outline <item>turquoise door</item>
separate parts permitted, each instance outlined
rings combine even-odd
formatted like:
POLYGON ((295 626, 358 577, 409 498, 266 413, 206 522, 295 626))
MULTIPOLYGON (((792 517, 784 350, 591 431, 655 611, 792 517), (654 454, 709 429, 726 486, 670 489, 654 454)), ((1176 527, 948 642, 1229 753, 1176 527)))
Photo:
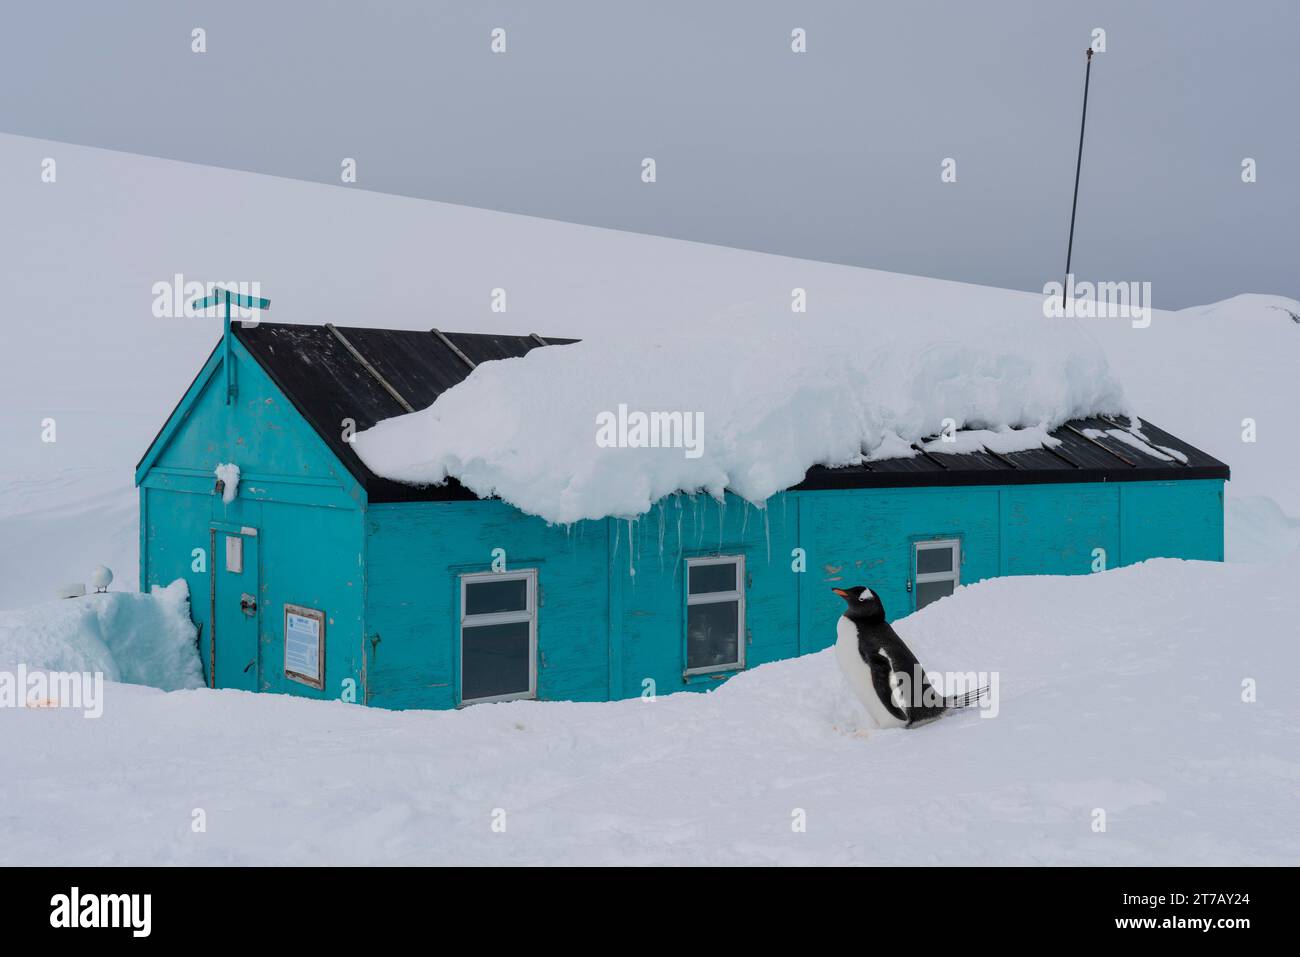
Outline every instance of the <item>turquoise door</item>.
POLYGON ((257 691, 260 685, 258 588, 259 582, 258 537, 255 528, 215 524, 211 527, 213 575, 213 612, 215 652, 215 687, 257 691))

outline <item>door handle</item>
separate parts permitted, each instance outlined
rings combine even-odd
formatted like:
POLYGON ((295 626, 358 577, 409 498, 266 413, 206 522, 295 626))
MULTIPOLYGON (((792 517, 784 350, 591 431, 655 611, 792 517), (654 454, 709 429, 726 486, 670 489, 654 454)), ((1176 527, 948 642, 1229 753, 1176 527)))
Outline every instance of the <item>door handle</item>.
POLYGON ((241 611, 246 615, 250 617, 256 613, 257 607, 257 603, 254 596, 244 592, 241 596, 240 605, 241 611))
POLYGON ((248 665, 243 669, 243 673, 247 673, 256 663, 256 658, 255 660, 250 661, 248 665))

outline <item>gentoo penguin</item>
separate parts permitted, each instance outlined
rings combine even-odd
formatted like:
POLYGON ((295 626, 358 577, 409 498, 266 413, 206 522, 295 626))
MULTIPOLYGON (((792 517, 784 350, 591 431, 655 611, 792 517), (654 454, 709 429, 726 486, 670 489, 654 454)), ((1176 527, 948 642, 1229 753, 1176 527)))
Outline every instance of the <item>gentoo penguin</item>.
POLYGON ((948 711, 978 703, 987 686, 968 693, 943 698, 933 689, 918 660, 886 620, 883 606, 878 596, 863 586, 832 590, 846 601, 847 607, 837 624, 836 657, 849 685, 880 728, 910 727, 936 718, 948 711))

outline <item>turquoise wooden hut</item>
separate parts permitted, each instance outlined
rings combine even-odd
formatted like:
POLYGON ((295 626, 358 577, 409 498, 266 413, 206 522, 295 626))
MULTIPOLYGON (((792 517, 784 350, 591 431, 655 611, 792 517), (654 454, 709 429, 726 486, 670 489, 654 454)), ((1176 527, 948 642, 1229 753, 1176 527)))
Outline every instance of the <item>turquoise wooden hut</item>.
POLYGON ((1224 464, 1151 425, 1092 418, 1058 428, 1058 447, 1016 453, 920 454, 841 469, 818 468, 758 510, 736 497, 670 496, 637 523, 611 519, 555 528, 498 500, 480 500, 456 483, 419 489, 374 475, 353 451, 348 438, 378 421, 427 406, 481 363, 563 343, 538 337, 260 323, 233 327, 228 348, 216 347, 138 465, 141 584, 146 588, 184 577, 189 585, 205 673, 210 686, 349 700, 388 708, 444 708, 517 698, 595 700, 712 688, 742 669, 822 649, 832 643, 841 602, 830 587, 864 582, 880 593, 892 617, 900 617, 969 583, 1000 575, 1081 574, 1158 557, 1222 560, 1224 464))

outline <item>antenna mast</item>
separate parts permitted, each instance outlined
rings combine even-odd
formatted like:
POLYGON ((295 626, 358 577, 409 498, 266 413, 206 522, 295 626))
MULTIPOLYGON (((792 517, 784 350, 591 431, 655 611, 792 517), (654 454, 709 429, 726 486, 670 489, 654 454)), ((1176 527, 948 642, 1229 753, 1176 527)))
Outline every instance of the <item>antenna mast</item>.
POLYGON ((1083 147, 1091 63, 1094 51, 1090 46, 1086 52, 1087 60, 1083 104, 1074 188, 1065 273, 1061 294, 1062 314, 1065 314, 1066 289, 1069 283, 1072 255, 1073 239, 1075 224, 1083 147))

